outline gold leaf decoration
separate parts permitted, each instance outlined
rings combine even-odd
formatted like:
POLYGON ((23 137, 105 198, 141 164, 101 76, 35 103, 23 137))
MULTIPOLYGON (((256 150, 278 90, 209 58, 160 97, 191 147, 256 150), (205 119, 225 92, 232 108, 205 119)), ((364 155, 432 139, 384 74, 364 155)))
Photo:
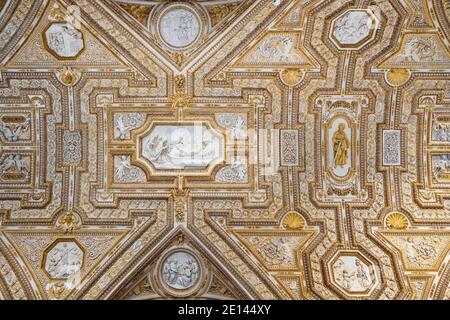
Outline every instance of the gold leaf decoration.
POLYGON ((185 108, 189 107, 191 101, 191 97, 189 97, 184 94, 176 94, 171 98, 172 102, 172 107, 175 108, 185 108))
POLYGON ((392 212, 387 216, 386 220, 386 224, 388 228, 395 229, 406 229, 408 226, 408 220, 402 213, 398 212, 392 212))
POLYGON ((184 55, 182 54, 184 53, 176 53, 172 56, 172 60, 178 65, 181 66, 183 63, 185 59, 184 55))
POLYGON ((304 72, 300 69, 294 68, 284 69, 281 75, 283 82, 290 86, 294 86, 298 84, 302 80, 304 72))
POLYGON ((63 70, 60 75, 60 79, 62 83, 68 86, 70 86, 76 83, 77 79, 77 78, 71 67, 64 67, 63 70))
POLYGON ((55 21, 64 21, 66 16, 66 15, 62 8, 57 4, 55 4, 53 8, 51 10, 49 15, 49 19, 55 21))
POLYGON ((62 296, 65 291, 65 286, 63 282, 56 282, 48 284, 47 289, 48 294, 50 298, 50 299, 57 300, 61 299, 62 296))
POLYGON ((141 23, 144 25, 147 25, 147 20, 149 16, 151 10, 151 6, 140 5, 124 4, 120 4, 121 7, 129 13, 141 23))
POLYGON ((179 75, 174 78, 174 79, 177 89, 181 89, 184 88, 185 84, 185 77, 183 75, 179 75))
POLYGON ((183 222, 184 220, 184 215, 187 210, 189 195, 190 190, 185 188, 181 189, 174 189, 172 190, 172 194, 174 201, 174 209, 176 216, 177 221, 179 222, 183 222))
POLYGON ((239 4, 224 4, 226 5, 213 6, 207 9, 209 13, 211 18, 212 26, 216 25, 232 12, 238 5, 239 4))
POLYGON ((295 212, 291 211, 293 212, 288 212, 284 218, 283 223, 284 228, 291 230, 300 230, 304 228, 305 224, 305 222, 303 218, 299 213, 295 212))
POLYGON ((81 220, 78 215, 72 212, 67 212, 59 217, 57 221, 57 227, 63 230, 64 232, 69 233, 76 229, 80 227, 81 220))
POLYGON ((395 69, 389 69, 386 74, 386 79, 387 81, 390 85, 396 87, 405 84, 409 79, 411 72, 407 69, 393 68, 395 69))

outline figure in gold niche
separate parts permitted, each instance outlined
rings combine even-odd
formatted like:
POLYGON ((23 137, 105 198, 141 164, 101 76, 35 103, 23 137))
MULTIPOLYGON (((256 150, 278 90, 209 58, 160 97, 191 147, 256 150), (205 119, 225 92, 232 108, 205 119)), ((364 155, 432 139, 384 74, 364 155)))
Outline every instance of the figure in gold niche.
POLYGON ((335 169, 338 165, 342 167, 347 164, 348 156, 348 151, 350 144, 348 139, 344 131, 346 125, 342 123, 338 125, 338 129, 333 135, 332 141, 333 143, 334 165, 335 169))

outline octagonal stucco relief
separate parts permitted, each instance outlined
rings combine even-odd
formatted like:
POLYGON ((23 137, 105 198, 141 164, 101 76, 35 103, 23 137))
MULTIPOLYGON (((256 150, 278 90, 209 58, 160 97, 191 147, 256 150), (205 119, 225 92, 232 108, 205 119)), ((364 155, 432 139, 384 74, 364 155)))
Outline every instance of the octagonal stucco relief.
POLYGON ((378 26, 378 20, 370 9, 364 10, 354 9, 350 9, 338 17, 332 22, 331 33, 331 37, 338 47, 345 49, 357 49, 372 40, 378 26))
POLYGON ((52 279, 67 279, 81 270, 83 265, 84 257, 84 251, 79 243, 72 239, 61 239, 56 241, 48 247, 44 254, 43 261, 43 268, 52 279))
POLYGON ((346 296, 362 297, 367 296, 373 291, 378 283, 378 277, 376 273, 374 264, 359 252, 342 251, 337 253, 329 262, 329 270, 331 282, 338 289, 346 296))
POLYGON ((47 50, 51 52, 56 58, 63 59, 67 59, 76 58, 85 48, 83 35, 82 32, 70 24, 65 22, 56 22, 51 24, 50 24, 44 34, 44 39, 47 50))

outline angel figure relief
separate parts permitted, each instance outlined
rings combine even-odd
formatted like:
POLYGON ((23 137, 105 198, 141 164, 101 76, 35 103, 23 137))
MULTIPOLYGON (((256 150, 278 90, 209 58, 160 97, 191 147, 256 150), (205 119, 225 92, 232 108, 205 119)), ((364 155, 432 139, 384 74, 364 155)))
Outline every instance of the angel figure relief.
POLYGON ((30 174, 30 169, 25 157, 19 154, 10 154, 5 157, 0 165, 0 173, 3 179, 24 179, 29 178, 30 174))
POLYGON ((28 131, 30 122, 28 118, 27 120, 21 123, 5 123, 2 121, 0 121, 0 131, 8 142, 15 142, 23 138, 23 137, 28 131))
POLYGON ((291 55, 294 48, 294 42, 292 38, 288 37, 273 37, 268 39, 264 42, 260 48, 260 53, 263 58, 269 59, 273 59, 278 60, 284 62, 288 61, 291 55))

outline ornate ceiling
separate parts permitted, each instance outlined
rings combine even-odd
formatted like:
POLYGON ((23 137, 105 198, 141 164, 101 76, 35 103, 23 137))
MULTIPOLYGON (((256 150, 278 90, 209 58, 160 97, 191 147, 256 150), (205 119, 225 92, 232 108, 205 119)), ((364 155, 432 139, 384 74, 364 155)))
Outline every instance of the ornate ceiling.
POLYGON ((157 298, 320 299, 450 299, 450 281, 450 0, 244 0, 178 1, 2 0, 0 9, 0 299, 153 299, 157 298))

